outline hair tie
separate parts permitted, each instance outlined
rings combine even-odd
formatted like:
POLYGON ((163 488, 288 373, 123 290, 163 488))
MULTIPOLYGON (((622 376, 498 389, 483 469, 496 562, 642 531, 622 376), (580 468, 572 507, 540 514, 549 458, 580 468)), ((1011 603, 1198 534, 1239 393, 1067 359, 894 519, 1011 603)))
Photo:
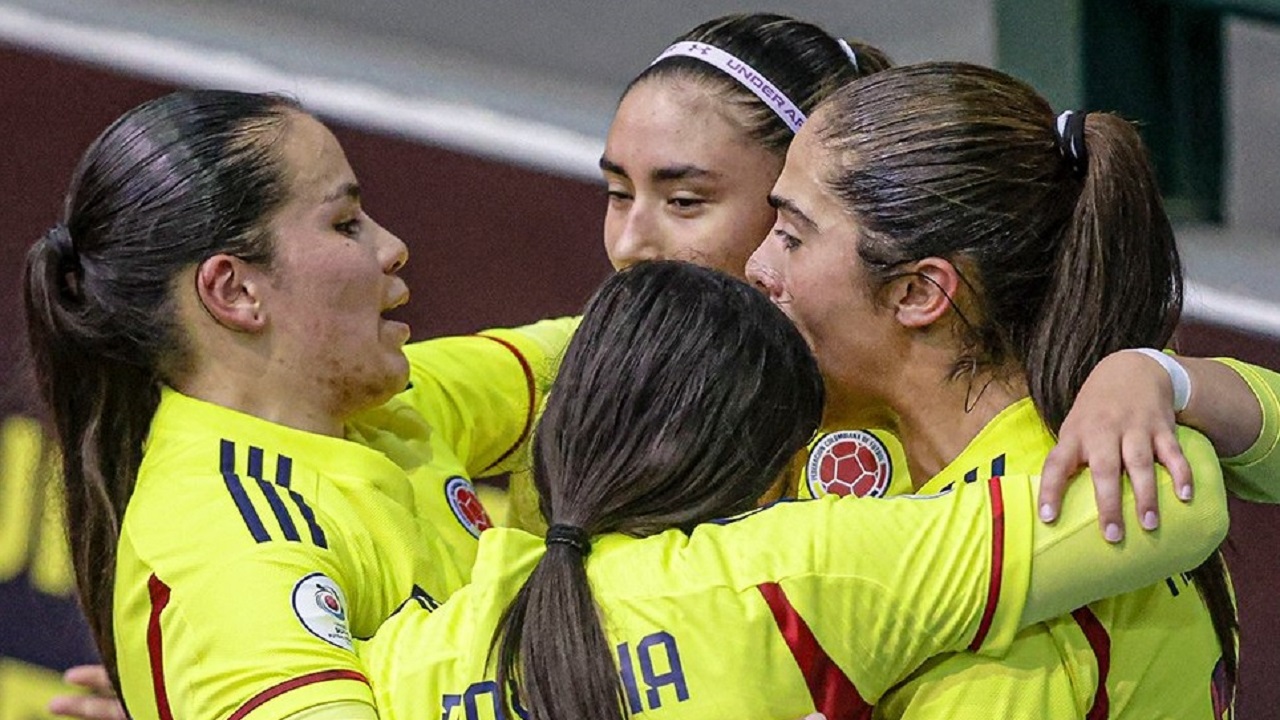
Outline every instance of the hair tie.
POLYGON ((1083 177, 1086 173, 1088 165, 1088 155, 1084 132, 1087 112, 1069 110, 1058 115, 1055 125, 1057 143, 1060 154, 1071 162, 1073 170, 1078 177, 1083 177))
POLYGON ((56 269, 62 281, 63 286, 62 290, 69 298, 80 299, 81 295, 81 278, 83 270, 79 254, 76 250, 69 230, 66 225, 60 222, 47 231, 44 236, 44 241, 56 256, 56 269))
POLYGON ((854 69, 857 74, 861 75, 861 73, 856 52, 844 38, 836 38, 837 42, 852 64, 854 69))
POLYGON ((45 241, 56 254, 60 269, 67 271, 79 268, 79 257, 68 229, 63 223, 58 223, 45 233, 45 241))
POLYGON ((675 43, 667 48, 652 62, 651 66, 669 57, 688 57, 705 62, 722 71, 744 86, 775 112, 778 116, 793 132, 797 132, 807 120, 804 112, 789 99, 784 92, 773 85, 760 73, 742 60, 723 50, 702 42, 685 41, 675 43))
POLYGON ((553 524, 548 529, 546 536, 545 543, 548 548, 555 544, 564 544, 576 550, 585 558, 591 551, 590 536, 583 528, 565 524, 553 524))

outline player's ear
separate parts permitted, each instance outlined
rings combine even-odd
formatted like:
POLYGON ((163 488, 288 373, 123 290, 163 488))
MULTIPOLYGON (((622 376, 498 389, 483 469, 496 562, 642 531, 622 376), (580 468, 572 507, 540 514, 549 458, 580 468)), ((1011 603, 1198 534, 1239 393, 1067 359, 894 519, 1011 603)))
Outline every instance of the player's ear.
POLYGON ((220 325, 235 332, 257 333, 266 327, 266 314, 263 310, 261 294, 266 284, 261 270, 239 258, 228 254, 217 254, 200 263, 195 272, 196 293, 207 314, 220 325))
POLYGON ((930 257, 914 262, 891 285, 891 306, 899 323, 908 328, 925 328, 936 322, 949 312, 961 282, 958 271, 950 261, 936 257, 930 257))

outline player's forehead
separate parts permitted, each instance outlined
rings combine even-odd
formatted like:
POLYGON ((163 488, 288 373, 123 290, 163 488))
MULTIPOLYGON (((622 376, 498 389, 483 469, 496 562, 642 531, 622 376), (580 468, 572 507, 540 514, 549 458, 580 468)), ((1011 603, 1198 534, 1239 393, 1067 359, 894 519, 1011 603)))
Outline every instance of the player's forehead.
POLYGON ((358 185, 355 175, 338 140, 329 129, 316 119, 303 113, 296 113, 291 119, 282 143, 281 160, 285 176, 288 180, 291 201, 308 205, 318 205, 330 202, 337 196, 350 196, 347 188, 358 185))
POLYGON ((693 166, 731 178, 747 158, 767 151, 750 137, 742 125, 734 120, 722 99, 705 84, 677 78, 659 77, 645 80, 632 87, 619 105, 609 130, 604 156, 632 176, 665 167, 693 166))

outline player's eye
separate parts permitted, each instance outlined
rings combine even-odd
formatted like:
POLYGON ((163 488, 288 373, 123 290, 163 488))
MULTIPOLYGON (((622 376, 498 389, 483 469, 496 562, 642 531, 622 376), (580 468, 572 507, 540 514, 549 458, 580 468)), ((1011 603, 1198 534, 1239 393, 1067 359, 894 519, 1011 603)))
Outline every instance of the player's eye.
POLYGON ((362 225, 361 219, 357 217, 341 222, 337 223, 332 227, 340 233, 348 237, 354 237, 358 235, 362 225))
POLYGON ((706 204, 706 200, 700 197, 682 196, 673 196, 667 201, 678 210, 685 211, 697 209, 706 204))
POLYGON ((798 238, 783 230, 776 228, 772 231, 774 236, 781 240, 785 249, 789 251, 797 248, 802 244, 798 238))

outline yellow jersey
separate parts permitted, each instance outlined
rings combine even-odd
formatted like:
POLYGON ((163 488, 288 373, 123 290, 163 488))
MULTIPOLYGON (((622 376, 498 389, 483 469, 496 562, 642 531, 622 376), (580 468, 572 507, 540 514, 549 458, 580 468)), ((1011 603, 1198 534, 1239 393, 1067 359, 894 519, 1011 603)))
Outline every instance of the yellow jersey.
MULTIPOLYGON (((1023 630, 1002 660, 961 653, 934 658, 909 679, 886 694, 876 709, 876 718, 989 718, 1016 719, 1220 718, 1226 715, 1219 664, 1222 654, 1206 607, 1185 576, 1177 576, 1145 589, 1097 602, 1065 616, 1023 630)), ((944 491, 957 486, 985 482, 989 477, 1038 473, 1055 442, 1029 398, 1010 405, 988 424, 955 460, 918 490, 923 493, 944 491)), ((1188 446, 1188 458, 1194 466, 1218 462, 1210 447, 1194 459, 1188 446)))
MULTIPOLYGON (((1091 497, 1069 495, 1061 523, 1046 527, 1035 519, 1034 482, 1021 478, 997 478, 930 497, 869 500, 828 497, 819 500, 782 502, 725 522, 701 524, 689 534, 674 529, 641 540, 616 534, 597 537, 585 562, 588 578, 613 647, 628 710, 647 718, 800 717, 817 709, 833 720, 868 717, 879 698, 929 656, 952 649, 1001 654, 1012 643, 1021 624, 1057 614, 1092 597, 1132 586, 1133 578, 1152 579, 1170 568, 1170 563, 1136 569, 1140 556, 1195 545, 1200 551, 1179 566, 1192 564, 1225 535, 1225 499, 1211 481, 1183 515, 1218 515, 1216 535, 1194 542, 1140 538, 1123 554, 1100 539, 1091 497), (1089 560, 1099 572, 1079 580, 1071 570, 1089 560)), ((498 529, 483 535, 472 582, 438 609, 424 603, 407 604, 358 649, 372 682, 382 720, 511 718, 524 713, 516 698, 513 707, 499 708, 489 645, 500 617, 546 549, 542 539, 517 529, 498 529)), ((1190 525, 1174 517, 1161 532, 1190 525)))
POLYGON ((491 524, 469 481, 472 476, 501 470, 529 437, 535 409, 548 386, 572 328, 565 321, 546 321, 529 327, 407 345, 411 369, 410 386, 390 401, 351 420, 342 439, 295 430, 164 389, 120 536, 114 600, 114 629, 124 702, 132 718, 277 718, 327 702, 373 702, 368 682, 353 649, 353 639, 368 636, 407 599, 436 605, 468 581, 479 534, 491 524))
POLYGON ((1246 381, 1258 400, 1263 412, 1263 427, 1252 446, 1239 455, 1223 459, 1224 480, 1230 493, 1246 500, 1264 503, 1280 503, 1280 373, 1254 366, 1229 358, 1215 358, 1235 371, 1246 381))

